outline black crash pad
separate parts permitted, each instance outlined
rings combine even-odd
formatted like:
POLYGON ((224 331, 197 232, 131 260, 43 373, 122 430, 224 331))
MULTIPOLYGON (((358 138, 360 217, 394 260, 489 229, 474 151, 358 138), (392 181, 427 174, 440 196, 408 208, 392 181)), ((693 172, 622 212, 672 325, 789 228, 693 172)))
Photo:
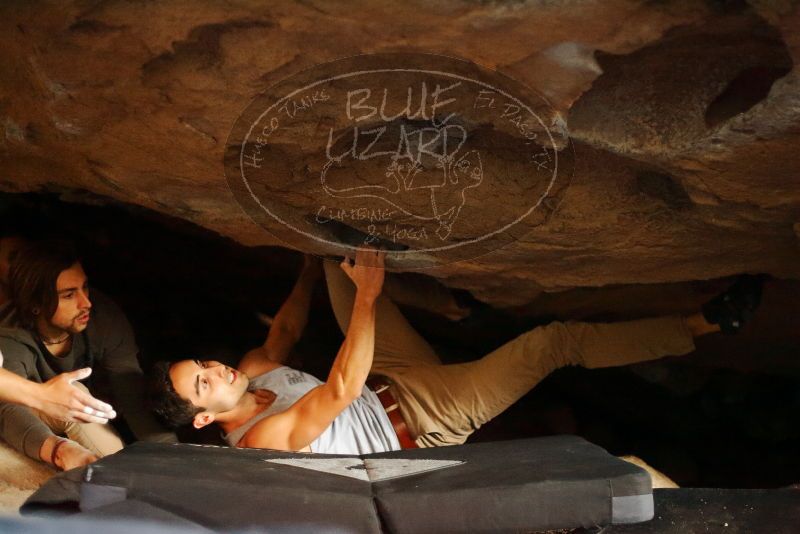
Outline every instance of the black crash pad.
POLYGON ((79 504, 81 519, 121 517, 142 521, 153 520, 179 528, 193 526, 214 530, 247 530, 254 527, 293 532, 430 532, 527 531, 597 526, 650 520, 654 512, 650 476, 644 471, 575 436, 553 437, 354 456, 302 454, 265 450, 205 446, 138 443, 84 468, 57 475, 31 496, 21 510, 23 514, 48 515, 79 504))
MULTIPOLYGON (((660 489, 654 491, 655 515, 653 520, 643 523, 572 529, 567 530, 559 529, 557 533, 584 534, 749 534, 758 533, 781 534, 796 534, 800 520, 800 489, 741 489, 687 488, 683 489, 660 489)), ((156 522, 150 513, 146 513, 141 520, 136 518, 144 509, 136 510, 136 515, 112 519, 121 510, 107 507, 109 518, 100 515, 76 514, 70 517, 54 519, 0 517, 0 531, 4 534, 85 534, 89 532, 108 534, 182 534, 211 531, 198 526, 172 522, 156 522)), ((268 531, 272 533, 286 533, 303 531, 286 527, 248 529, 248 531, 268 531)), ((140 502, 133 502, 132 507, 142 506, 140 502)))
POLYGON ((705 534, 709 533, 738 534, 766 533, 773 534, 797 534, 800 530, 800 489, 729 489, 707 488, 685 488, 681 489, 659 489, 654 491, 655 505, 655 518, 650 522, 632 525, 615 525, 604 529, 603 534, 705 534))

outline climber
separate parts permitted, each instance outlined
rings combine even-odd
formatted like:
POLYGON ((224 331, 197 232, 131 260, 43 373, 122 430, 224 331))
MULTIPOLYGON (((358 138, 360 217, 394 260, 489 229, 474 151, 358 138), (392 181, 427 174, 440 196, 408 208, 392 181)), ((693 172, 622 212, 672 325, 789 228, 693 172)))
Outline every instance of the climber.
POLYGON ((745 276, 724 293, 705 305, 702 313, 606 324, 554 323, 528 331, 477 361, 444 366, 430 346, 408 323, 393 302, 380 293, 384 282, 384 253, 371 249, 358 249, 353 266, 347 257, 340 265, 308 259, 293 290, 277 314, 264 345, 247 352, 235 369, 214 361, 187 359, 175 363, 159 362, 151 379, 151 403, 156 414, 171 427, 191 423, 198 428, 217 422, 231 446, 342 454, 361 454, 409 448, 459 444, 484 423, 502 412, 552 371, 562 366, 577 365, 592 368, 624 365, 694 351, 693 338, 714 332, 736 333, 760 303, 761 278, 745 276), (325 383, 282 364, 301 334, 307 321, 311 290, 324 271, 334 314, 346 336, 325 383), (256 388, 272 392, 271 402, 258 404, 251 391, 256 388))

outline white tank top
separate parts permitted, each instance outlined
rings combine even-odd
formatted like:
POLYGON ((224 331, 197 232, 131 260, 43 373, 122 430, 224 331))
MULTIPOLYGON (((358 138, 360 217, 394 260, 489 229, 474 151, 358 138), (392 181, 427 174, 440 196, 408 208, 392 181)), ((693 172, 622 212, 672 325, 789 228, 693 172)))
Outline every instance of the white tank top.
MULTIPOLYGON (((317 453, 357 455, 397 450, 401 449, 397 436, 389 419, 376 394, 365 386, 362 391, 362 395, 347 407, 319 437, 310 444, 311 451, 317 453)), ((224 437, 231 446, 235 446, 252 426, 263 418, 286 410, 309 391, 323 383, 311 375, 285 366, 281 366, 269 372, 250 379, 249 390, 268 389, 276 393, 276 399, 269 407, 224 437)))

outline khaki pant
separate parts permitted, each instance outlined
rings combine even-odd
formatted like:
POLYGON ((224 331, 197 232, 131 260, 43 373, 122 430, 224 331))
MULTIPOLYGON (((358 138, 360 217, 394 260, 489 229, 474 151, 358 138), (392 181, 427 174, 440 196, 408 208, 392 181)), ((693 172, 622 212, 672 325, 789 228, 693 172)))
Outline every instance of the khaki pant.
MULTIPOLYGON (((113 427, 107 424, 65 422, 50 417, 40 412, 34 412, 56 434, 67 437, 81 445, 99 457, 107 456, 119 451, 124 447, 124 443, 113 427)), ((76 381, 74 385, 88 392, 88 388, 76 381)))
MULTIPOLYGON (((557 368, 572 365, 594 368, 626 365, 673 355, 683 355, 694 350, 693 338, 682 317, 676 316, 606 324, 595 324, 575 322, 555 323, 533 329, 508 342, 479 360, 461 364, 443 365, 431 346, 414 330, 391 300, 384 294, 377 299, 375 352, 372 373, 388 377, 395 385, 394 389, 403 415, 418 445, 422 447, 461 444, 479 427, 502 412, 557 368)), ((336 262, 325 261, 325 270, 328 289, 334 313, 342 332, 347 331, 355 295, 355 286, 336 262)))

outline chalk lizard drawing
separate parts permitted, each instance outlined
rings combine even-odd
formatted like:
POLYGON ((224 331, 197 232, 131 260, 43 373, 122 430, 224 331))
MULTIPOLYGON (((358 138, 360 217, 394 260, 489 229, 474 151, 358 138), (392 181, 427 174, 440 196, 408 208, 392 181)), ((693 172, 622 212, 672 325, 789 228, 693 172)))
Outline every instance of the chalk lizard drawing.
MULTIPOLYGON (((436 154, 425 152, 436 160, 435 168, 442 170, 432 179, 429 172, 423 173, 419 149, 415 158, 410 147, 406 147, 405 154, 399 148, 384 171, 388 183, 377 185, 372 184, 353 186, 342 184, 331 184, 337 180, 329 177, 330 170, 336 166, 342 166, 343 157, 329 159, 323 167, 320 176, 322 187, 331 196, 341 198, 378 198, 393 206, 403 213, 420 220, 438 222, 437 235, 443 242, 450 235, 455 224, 466 201, 466 191, 479 186, 483 182, 484 174, 481 157, 477 150, 470 150, 458 157, 462 142, 453 154, 436 154), (411 211, 409 207, 422 202, 408 202, 421 194, 428 196, 430 209, 422 213, 411 211)), ((365 157, 354 156, 355 160, 369 159, 365 157)))

